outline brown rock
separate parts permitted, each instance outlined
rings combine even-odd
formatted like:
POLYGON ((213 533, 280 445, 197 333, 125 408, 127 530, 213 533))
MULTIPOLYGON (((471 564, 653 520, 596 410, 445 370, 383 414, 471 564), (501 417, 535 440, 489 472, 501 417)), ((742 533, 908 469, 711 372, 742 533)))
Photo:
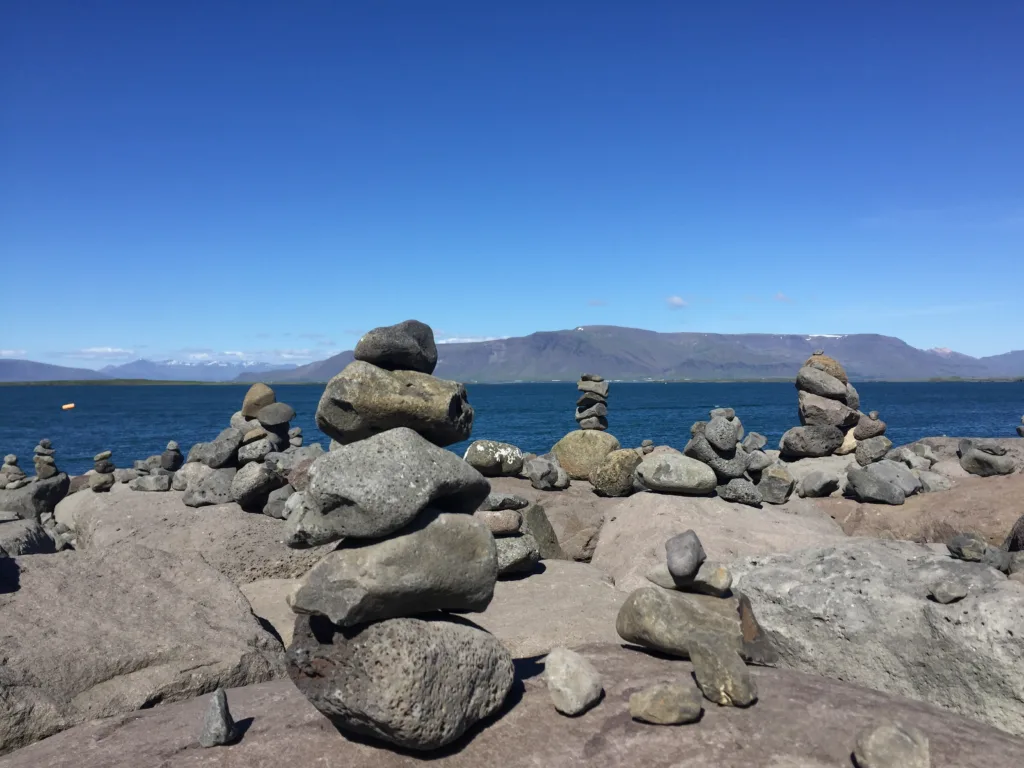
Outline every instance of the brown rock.
POLYGON ((689 651, 698 685, 706 698, 722 706, 748 706, 757 700, 757 689, 747 668, 739 653, 733 648, 719 645, 713 639, 707 642, 701 641, 690 644, 689 651))
MULTIPOLYGON (((656 728, 631 719, 628 709, 631 695, 667 680, 686 680, 692 668, 688 662, 654 657, 612 645, 580 649, 601 672, 606 696, 601 706, 575 719, 554 716, 547 690, 534 662, 522 662, 519 672, 524 688, 521 699, 493 722, 432 761, 441 768, 477 768, 494 765, 510 768, 586 766, 590 768, 754 768, 761 765, 782 768, 851 768, 850 754, 861 730, 894 719, 928 734, 935 768, 991 768, 1017 765, 1024 741, 991 727, 915 702, 815 676, 774 669, 750 670, 762 696, 753 708, 709 707, 697 727, 656 728)), ((283 765, 328 768, 410 768, 422 764, 422 759, 342 737, 287 680, 227 691, 236 719, 253 719, 239 743, 205 751, 195 745, 207 702, 206 697, 145 710, 129 717, 90 722, 7 756, 3 768, 140 768, 278 768, 283 765)))
POLYGON ((805 361, 804 365, 814 367, 825 372, 838 379, 844 384, 848 384, 849 380, 844 368, 836 359, 824 354, 814 354, 805 361))
POLYGON ((615 437, 607 433, 594 430, 576 430, 569 433, 553 446, 552 451, 559 463, 572 480, 587 480, 591 472, 601 465, 612 451, 619 449, 619 442, 615 437))
POLYGON ((703 709, 702 698, 699 689, 691 684, 663 682, 633 694, 629 700, 629 711, 632 718, 639 721, 658 725, 673 725, 694 722, 699 719, 703 709))
POLYGON ((274 392, 268 385, 261 383, 255 383, 249 389, 244 397, 241 412, 242 416, 248 419, 254 419, 261 408, 276 402, 276 397, 274 392))
POLYGON ((605 460, 590 473, 589 479, 595 493, 602 496, 617 497, 629 496, 634 490, 634 473, 642 458, 633 450, 614 450, 606 456, 605 460))

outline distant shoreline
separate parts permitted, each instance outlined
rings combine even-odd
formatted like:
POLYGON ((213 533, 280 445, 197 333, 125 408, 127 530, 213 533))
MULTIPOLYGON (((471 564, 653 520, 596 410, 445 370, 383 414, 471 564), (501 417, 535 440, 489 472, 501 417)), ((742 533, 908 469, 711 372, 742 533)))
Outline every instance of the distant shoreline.
MULTIPOLYGON (((255 382, 239 382, 233 381, 215 382, 136 379, 122 379, 94 380, 90 379, 16 382, 0 382, 0 387, 91 386, 228 386, 249 387, 255 382)), ((644 384, 709 384, 794 383, 794 378, 760 378, 756 379, 667 379, 663 380, 641 379, 608 379, 613 383, 644 384)), ((945 377, 922 379, 882 379, 860 380, 854 383, 1024 383, 1024 378, 1018 377, 988 378, 971 378, 945 377)), ((575 384, 574 380, 549 381, 468 381, 463 383, 475 386, 553 384, 575 384)), ((327 381, 295 381, 281 382, 267 381, 266 383, 274 387, 325 385, 327 381)))

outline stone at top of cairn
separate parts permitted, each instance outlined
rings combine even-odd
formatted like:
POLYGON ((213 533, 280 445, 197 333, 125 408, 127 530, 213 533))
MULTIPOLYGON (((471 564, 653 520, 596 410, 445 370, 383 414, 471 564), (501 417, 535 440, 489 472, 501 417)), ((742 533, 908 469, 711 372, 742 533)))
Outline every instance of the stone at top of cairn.
POLYGON ((437 363, 437 352, 433 331, 428 325, 416 320, 407 320, 394 325, 375 328, 363 335, 355 347, 354 358, 387 370, 410 370, 432 375, 437 363))
POLYGON ((607 399, 610 385, 600 376, 595 374, 583 373, 577 384, 578 389, 582 394, 578 400, 575 418, 581 430, 604 430, 608 429, 607 412, 607 399))
POLYGON ((261 409, 276 402, 276 396, 273 390, 267 385, 259 381, 251 386, 244 397, 241 412, 243 417, 250 419, 254 419, 261 409))

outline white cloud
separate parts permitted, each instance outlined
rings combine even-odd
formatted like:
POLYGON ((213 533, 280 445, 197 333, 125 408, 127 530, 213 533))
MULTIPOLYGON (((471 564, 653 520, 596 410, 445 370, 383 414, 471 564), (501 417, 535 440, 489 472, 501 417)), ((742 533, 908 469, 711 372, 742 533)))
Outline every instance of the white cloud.
POLYGON ((230 357, 243 359, 247 356, 243 351, 223 351, 221 354, 226 357, 230 357))
POLYGON ((211 358, 211 354, 207 352, 201 352, 197 353, 191 353, 186 356, 192 360, 208 360, 211 358))
POLYGON ((688 306, 688 302, 681 297, 675 295, 667 298, 666 301, 670 309, 680 309, 688 306))
POLYGON ((510 337, 494 337, 472 336, 466 337, 453 337, 436 340, 435 344, 444 344, 465 343, 482 342, 506 339, 510 337))
POLYGON ((130 349, 103 346, 101 347, 90 347, 64 353, 66 357, 85 359, 121 359, 135 355, 135 351, 130 349))
POLYGON ((0 349, 0 357, 20 357, 26 355, 26 350, 20 349, 0 349))

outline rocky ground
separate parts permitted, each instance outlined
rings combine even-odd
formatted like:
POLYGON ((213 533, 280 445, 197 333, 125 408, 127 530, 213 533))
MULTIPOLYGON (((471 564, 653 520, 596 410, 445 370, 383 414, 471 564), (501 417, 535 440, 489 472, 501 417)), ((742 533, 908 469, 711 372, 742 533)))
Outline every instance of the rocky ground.
POLYGON ((0 514, 0 766, 398 766, 428 758, 449 765, 733 766, 902 768, 1015 766, 1024 752, 1024 441, 930 438, 899 449, 886 444, 884 421, 859 411, 859 396, 835 361, 816 354, 798 379, 800 419, 774 452, 728 408, 695 425, 689 445, 623 448, 608 430, 609 386, 597 375, 580 378, 579 425, 543 457, 525 456, 514 446, 478 440, 462 460, 439 447, 468 436, 473 415, 462 386, 432 377, 436 353, 429 328, 413 321, 369 333, 353 364, 327 386, 316 420, 335 441, 330 452, 308 445, 288 423, 295 413, 257 384, 220 436, 183 454, 176 447, 120 470, 107 451, 83 481, 60 473, 50 441, 39 442, 35 479, 5 458, 0 514))

